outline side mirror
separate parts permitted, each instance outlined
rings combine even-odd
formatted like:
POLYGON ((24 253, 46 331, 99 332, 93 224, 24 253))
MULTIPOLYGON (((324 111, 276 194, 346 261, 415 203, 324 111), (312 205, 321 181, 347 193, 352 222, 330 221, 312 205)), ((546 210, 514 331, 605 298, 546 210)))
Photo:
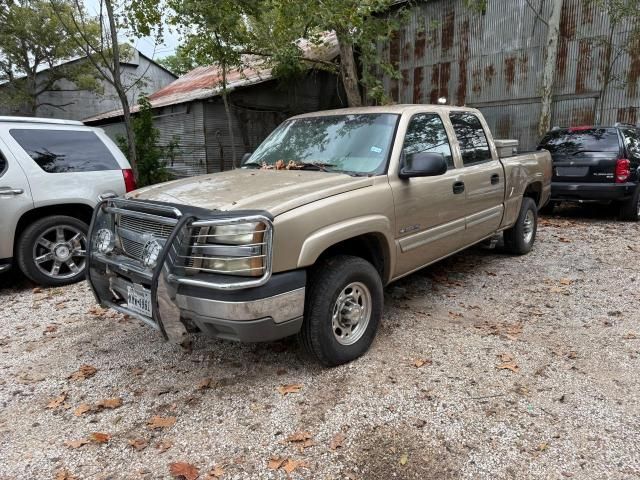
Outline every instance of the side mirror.
POLYGON ((402 159, 399 175, 400 179, 408 179, 414 177, 420 177, 437 176, 446 173, 448 166, 445 158, 441 153, 429 152, 421 152, 407 155, 402 159))
POLYGON ((248 152, 244 154, 241 161, 241 165, 245 164, 246 161, 251 157, 252 153, 253 152, 248 152))

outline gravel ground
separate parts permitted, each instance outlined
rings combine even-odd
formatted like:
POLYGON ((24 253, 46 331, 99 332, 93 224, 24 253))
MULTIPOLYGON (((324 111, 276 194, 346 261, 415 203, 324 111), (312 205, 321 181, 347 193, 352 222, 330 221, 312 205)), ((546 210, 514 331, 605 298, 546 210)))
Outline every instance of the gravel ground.
POLYGON ((640 245, 639 225, 618 222, 604 211, 573 208, 542 219, 535 250, 521 258, 478 248, 468 250, 387 287, 383 326, 370 352, 358 361, 335 369, 320 369, 302 354, 294 341, 245 345, 198 338, 190 354, 162 341, 157 333, 137 321, 96 308, 86 283, 60 289, 35 289, 23 279, 4 277, 0 293, 0 479, 104 479, 171 478, 171 463, 175 472, 203 479, 286 478, 345 479, 640 479, 640 318, 637 305, 640 245))

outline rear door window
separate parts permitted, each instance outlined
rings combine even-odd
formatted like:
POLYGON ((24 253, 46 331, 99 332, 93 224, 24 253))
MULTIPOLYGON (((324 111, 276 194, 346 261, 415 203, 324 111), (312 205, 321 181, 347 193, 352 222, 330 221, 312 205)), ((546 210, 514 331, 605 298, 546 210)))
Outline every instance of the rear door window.
POLYGON ((463 164, 467 166, 492 160, 492 157, 487 138, 481 123, 476 115, 463 112, 458 113, 450 113, 450 119, 459 143, 463 164))
POLYGON ((117 161, 106 146, 93 131, 54 130, 38 129, 11 129, 10 134, 29 155, 45 172, 52 173, 87 172, 93 171, 116 170, 120 168, 117 161))
POLYGON ((547 134, 540 143, 540 147, 549 150, 553 155, 566 156, 574 156, 582 153, 605 152, 619 152, 620 148, 619 137, 615 128, 590 128, 588 129, 573 129, 552 131, 547 134))
POLYGON ((441 153, 447 162, 448 168, 454 168, 454 165, 449 140, 443 123, 439 115, 435 114, 418 114, 413 116, 408 126, 404 142, 403 153, 408 154, 427 152, 441 153))

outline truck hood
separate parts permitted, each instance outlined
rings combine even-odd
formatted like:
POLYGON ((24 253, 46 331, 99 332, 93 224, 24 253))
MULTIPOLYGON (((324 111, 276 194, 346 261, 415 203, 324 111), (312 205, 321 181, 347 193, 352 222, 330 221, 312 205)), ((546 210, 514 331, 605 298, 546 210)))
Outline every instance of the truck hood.
POLYGON ((271 170, 236 169, 229 171, 178 180, 143 188, 130 193, 127 198, 182 204, 213 210, 227 211, 232 210, 266 210, 275 216, 290 210, 327 197, 370 186, 374 183, 372 177, 353 177, 345 174, 317 171, 271 170))

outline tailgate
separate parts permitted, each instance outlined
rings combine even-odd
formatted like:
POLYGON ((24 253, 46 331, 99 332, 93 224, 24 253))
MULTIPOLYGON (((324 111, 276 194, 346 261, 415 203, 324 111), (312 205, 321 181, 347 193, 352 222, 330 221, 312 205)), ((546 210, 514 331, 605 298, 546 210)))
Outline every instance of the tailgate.
POLYGON ((553 182, 598 183, 613 183, 616 163, 621 154, 622 144, 616 128, 577 127, 573 128, 553 130, 546 135, 539 147, 549 150, 553 159, 553 182))

